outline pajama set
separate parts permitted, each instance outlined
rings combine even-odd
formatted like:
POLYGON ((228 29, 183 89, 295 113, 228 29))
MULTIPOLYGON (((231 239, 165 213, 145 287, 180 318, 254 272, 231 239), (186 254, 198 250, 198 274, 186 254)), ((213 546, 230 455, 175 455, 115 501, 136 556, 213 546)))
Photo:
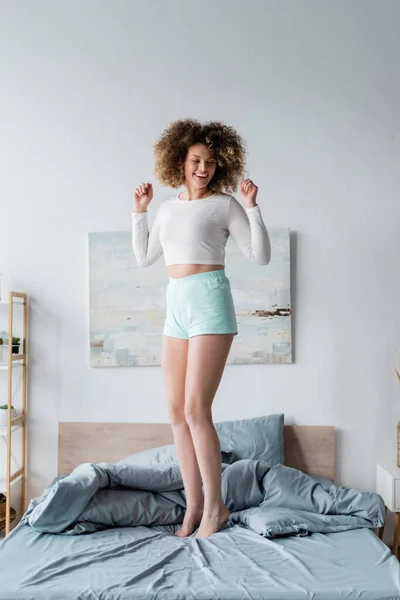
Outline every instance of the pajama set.
MULTIPOLYGON (((269 236, 258 205, 245 209, 233 196, 223 193, 217 193, 206 198, 197 200, 181 200, 178 195, 171 196, 162 203, 157 212, 153 226, 149 229, 147 212, 132 213, 132 246, 139 267, 145 267, 154 263, 163 253, 166 266, 184 264, 225 265, 225 246, 230 235, 245 256, 251 261, 261 265, 269 264, 271 252, 269 236)), ((170 277, 166 292, 167 308, 164 335, 185 339, 198 335, 211 334, 237 334, 237 323, 229 280, 223 268, 180 278, 170 277)))

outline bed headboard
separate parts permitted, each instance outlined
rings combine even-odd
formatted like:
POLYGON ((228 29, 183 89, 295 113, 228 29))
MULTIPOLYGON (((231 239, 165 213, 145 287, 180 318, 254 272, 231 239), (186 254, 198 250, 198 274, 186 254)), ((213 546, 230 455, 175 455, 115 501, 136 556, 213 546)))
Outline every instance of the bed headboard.
MULTIPOLYGON (((138 423, 63 422, 59 422, 58 451, 58 474, 70 473, 75 467, 84 462, 115 462, 130 454, 173 442, 171 426, 167 424, 138 423)), ((335 471, 335 430, 333 426, 307 426, 285 425, 284 433, 285 439, 285 464, 310 474, 327 477, 334 481, 335 471)))

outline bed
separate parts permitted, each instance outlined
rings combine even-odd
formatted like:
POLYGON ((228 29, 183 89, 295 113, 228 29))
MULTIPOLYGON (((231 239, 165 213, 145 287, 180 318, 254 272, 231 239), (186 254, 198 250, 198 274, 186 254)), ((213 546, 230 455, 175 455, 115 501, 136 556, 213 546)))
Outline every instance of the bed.
MULTIPOLYGON (((85 535, 66 536, 43 533, 21 522, 0 545, 0 600, 73 600, 145 600, 150 599, 164 600, 290 600, 303 599, 324 600, 362 598, 366 600, 394 600, 400 598, 400 570, 398 561, 373 530, 364 528, 332 533, 316 533, 306 536, 290 536, 268 539, 237 524, 227 528, 207 540, 176 538, 167 527, 115 527, 85 535)), ((170 426, 161 424, 59 423, 59 474, 68 473, 83 462, 116 462, 131 452, 137 452, 170 443, 172 439, 170 426)), ((334 479, 334 427, 285 427, 285 460, 287 465, 314 475, 334 479)))

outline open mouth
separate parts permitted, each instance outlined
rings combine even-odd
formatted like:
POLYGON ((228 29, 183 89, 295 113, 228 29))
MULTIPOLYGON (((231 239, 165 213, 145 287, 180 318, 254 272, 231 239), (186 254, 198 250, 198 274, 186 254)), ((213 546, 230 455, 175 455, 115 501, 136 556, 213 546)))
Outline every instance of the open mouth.
POLYGON ((208 175, 194 173, 194 176, 199 180, 203 180, 207 179, 208 175))

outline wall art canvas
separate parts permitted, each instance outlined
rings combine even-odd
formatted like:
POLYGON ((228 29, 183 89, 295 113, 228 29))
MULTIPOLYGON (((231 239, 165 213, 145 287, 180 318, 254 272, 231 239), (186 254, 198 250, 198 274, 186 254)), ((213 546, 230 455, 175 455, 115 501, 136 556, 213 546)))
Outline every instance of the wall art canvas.
MULTIPOLYGON (((97 367, 123 367, 160 365, 162 334, 165 316, 165 290, 168 280, 163 257, 150 267, 137 268, 132 250, 130 232, 100 232, 89 234, 90 322, 90 364, 97 367)), ((235 338, 228 359, 228 364, 249 364, 292 363, 290 280, 290 231, 284 228, 270 228, 269 232, 272 246, 272 257, 269 266, 260 266, 252 263, 245 258, 229 238, 226 250, 226 272, 230 280, 237 316, 239 332, 235 338)))

